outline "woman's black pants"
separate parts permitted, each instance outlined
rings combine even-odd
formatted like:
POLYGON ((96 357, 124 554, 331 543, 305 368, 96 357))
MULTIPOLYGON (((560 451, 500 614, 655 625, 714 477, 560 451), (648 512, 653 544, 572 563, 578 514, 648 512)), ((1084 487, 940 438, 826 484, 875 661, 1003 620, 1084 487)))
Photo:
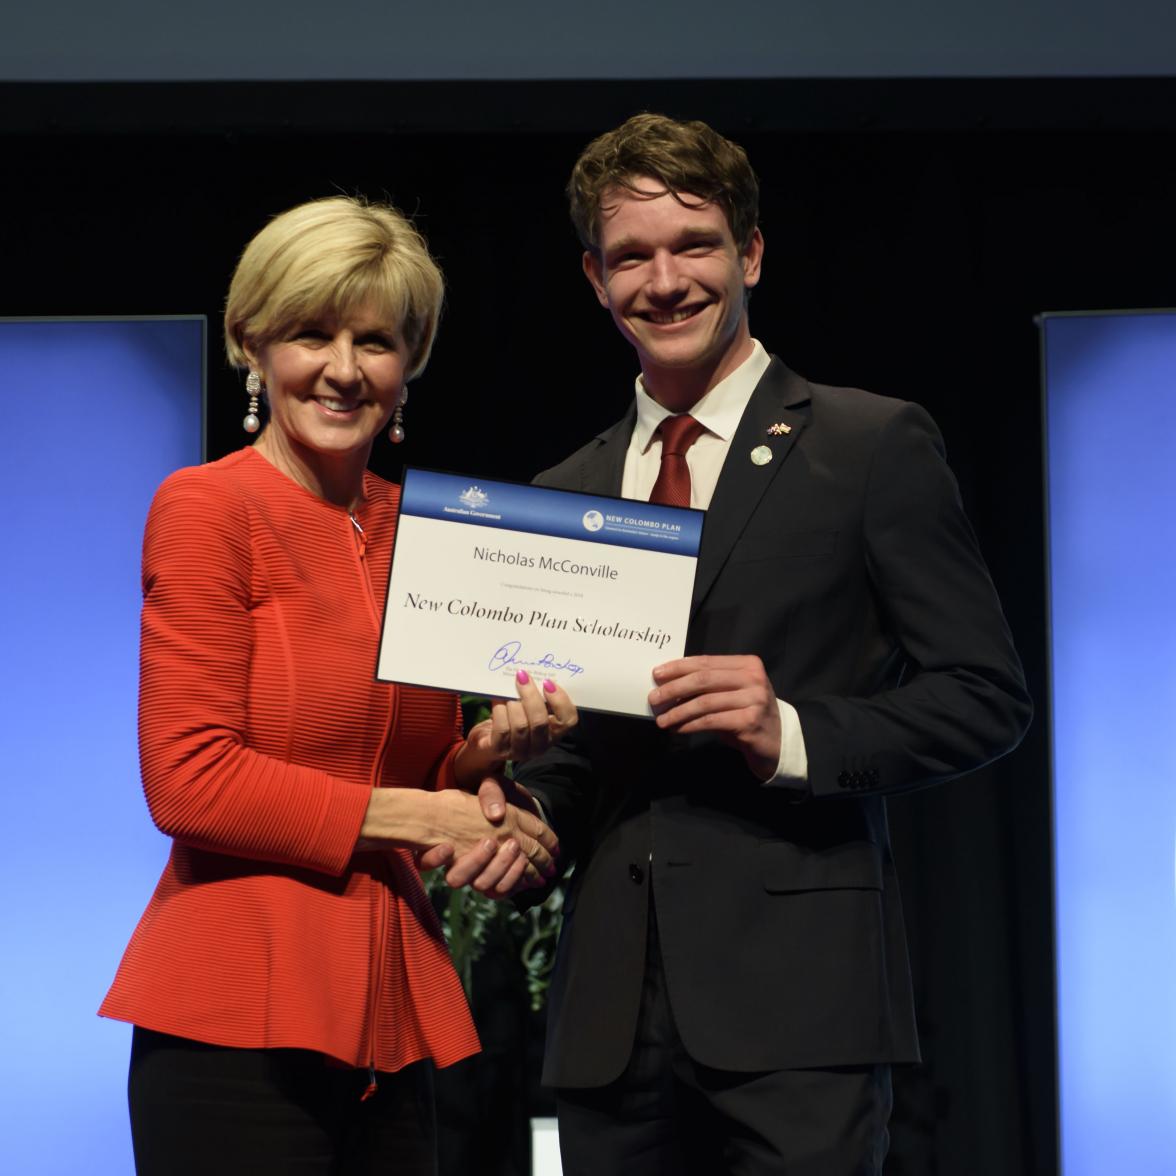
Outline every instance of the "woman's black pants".
POLYGON ((376 1176, 436 1176, 431 1062, 419 1062, 393 1074, 377 1074, 377 1090, 365 1099, 369 1071, 336 1067, 316 1052, 286 1049, 239 1049, 211 1045, 134 1027, 128 1089, 137 1176, 376 1176))

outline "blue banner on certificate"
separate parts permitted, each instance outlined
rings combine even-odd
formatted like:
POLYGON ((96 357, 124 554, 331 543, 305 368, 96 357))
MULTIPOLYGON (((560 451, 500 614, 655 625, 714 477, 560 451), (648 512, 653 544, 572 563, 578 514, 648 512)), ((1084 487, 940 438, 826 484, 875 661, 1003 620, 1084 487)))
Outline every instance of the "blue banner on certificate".
POLYGON ((411 469, 405 472, 377 669, 378 679, 492 696, 515 697, 514 677, 520 668, 565 687, 579 708, 649 717, 652 667, 683 655, 704 512, 588 494, 411 469))

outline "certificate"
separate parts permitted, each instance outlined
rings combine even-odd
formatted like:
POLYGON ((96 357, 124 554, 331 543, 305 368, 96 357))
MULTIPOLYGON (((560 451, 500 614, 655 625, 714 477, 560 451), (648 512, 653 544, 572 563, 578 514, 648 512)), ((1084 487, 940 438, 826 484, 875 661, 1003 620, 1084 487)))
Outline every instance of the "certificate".
POLYGON ((517 670, 563 685, 579 708, 650 717, 651 668, 683 654, 704 512, 560 490, 409 469, 405 473, 378 658, 378 679, 500 697, 514 697, 517 670))

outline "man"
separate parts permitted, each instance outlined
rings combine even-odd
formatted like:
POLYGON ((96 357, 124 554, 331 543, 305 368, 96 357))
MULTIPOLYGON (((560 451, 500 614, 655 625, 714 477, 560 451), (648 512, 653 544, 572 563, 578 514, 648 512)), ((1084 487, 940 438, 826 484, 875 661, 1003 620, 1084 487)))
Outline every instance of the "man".
POLYGON ((568 190, 587 278, 640 362, 635 402, 621 421, 535 481, 546 486, 689 504, 707 511, 685 657, 653 669, 653 722, 590 714, 556 747, 521 770, 574 865, 550 996, 544 1082, 556 1087, 566 1176, 735 1172, 836 1175, 881 1172, 890 1106, 890 1065, 919 1058, 901 910, 887 830, 884 796, 958 775, 1003 754, 1020 740, 1031 714, 1018 659, 931 419, 917 405, 808 382, 768 355, 749 333, 748 298, 764 263, 756 180, 742 149, 703 125, 642 114, 591 143, 576 164, 568 190))

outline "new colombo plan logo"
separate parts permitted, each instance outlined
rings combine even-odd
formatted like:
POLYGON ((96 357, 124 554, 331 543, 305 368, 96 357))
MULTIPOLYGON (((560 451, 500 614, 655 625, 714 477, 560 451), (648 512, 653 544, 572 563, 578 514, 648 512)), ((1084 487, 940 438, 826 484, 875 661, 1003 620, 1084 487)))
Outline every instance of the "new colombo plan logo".
POLYGON ((472 485, 459 496, 459 500, 468 507, 473 508, 481 508, 488 504, 490 500, 489 495, 475 485, 472 485))
POLYGON ((582 523, 585 529, 590 532, 595 532, 600 530, 605 522, 602 515, 598 510, 588 510, 582 517, 582 523))

